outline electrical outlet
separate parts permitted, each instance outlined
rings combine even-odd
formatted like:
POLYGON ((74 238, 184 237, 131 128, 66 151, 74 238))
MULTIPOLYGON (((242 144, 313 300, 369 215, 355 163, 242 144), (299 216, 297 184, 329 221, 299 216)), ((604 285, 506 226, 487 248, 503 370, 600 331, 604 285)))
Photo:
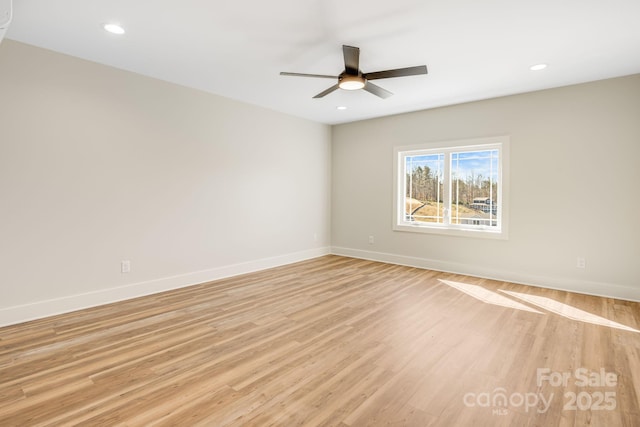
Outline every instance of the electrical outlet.
POLYGON ((131 264, 129 260, 122 260, 121 263, 121 273, 129 273, 131 270, 131 264))
POLYGON ((586 261, 584 257, 577 257, 576 266, 577 268, 581 268, 582 269, 586 268, 586 261))
POLYGON ((371 244, 375 243, 374 242, 374 236, 372 235, 370 235, 368 239, 368 243, 371 244))

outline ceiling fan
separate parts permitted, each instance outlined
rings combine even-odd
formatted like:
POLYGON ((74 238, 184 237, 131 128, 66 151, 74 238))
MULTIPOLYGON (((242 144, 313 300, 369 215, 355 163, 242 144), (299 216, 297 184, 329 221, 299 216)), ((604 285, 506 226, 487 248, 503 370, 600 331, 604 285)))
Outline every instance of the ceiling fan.
POLYGON ((343 45, 343 53, 345 66, 345 70, 338 76, 284 72, 279 75, 288 76, 294 76, 337 79, 338 83, 333 86, 314 96, 313 98, 321 98, 333 92, 338 89, 352 90, 363 89, 381 98, 389 98, 393 93, 370 82, 371 80, 418 75, 427 74, 427 69, 426 65, 381 71, 369 73, 363 73, 359 67, 359 62, 360 48, 343 45))

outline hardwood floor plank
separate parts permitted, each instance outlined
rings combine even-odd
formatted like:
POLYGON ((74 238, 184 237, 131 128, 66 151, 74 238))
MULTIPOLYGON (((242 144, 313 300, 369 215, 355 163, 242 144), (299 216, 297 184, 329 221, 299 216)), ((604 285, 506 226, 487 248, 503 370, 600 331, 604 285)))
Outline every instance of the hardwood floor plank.
POLYGON ((370 425, 445 426, 579 426, 584 425, 635 426, 640 418, 640 304, 343 257, 327 256, 304 262, 11 326, 0 329, 0 426, 120 425, 135 426, 195 425, 208 426, 365 426, 370 425), (601 369, 616 376, 616 385, 579 385, 575 371, 581 367, 597 377, 601 369), (614 393, 615 409, 593 409, 592 401, 605 392, 614 393), (564 385, 538 379, 538 369, 569 377, 564 385), (494 399, 500 393, 517 398, 505 406, 483 405, 483 398, 494 399), (568 409, 566 393, 580 395, 582 408, 568 409), (539 400, 533 405, 515 404, 518 398, 548 397, 548 406, 539 400))

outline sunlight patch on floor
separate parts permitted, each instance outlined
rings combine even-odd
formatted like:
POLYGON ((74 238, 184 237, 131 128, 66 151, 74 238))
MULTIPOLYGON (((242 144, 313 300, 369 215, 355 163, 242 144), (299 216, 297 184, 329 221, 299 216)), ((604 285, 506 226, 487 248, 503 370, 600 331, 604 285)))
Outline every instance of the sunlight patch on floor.
POLYGON ((490 304, 511 308, 530 312, 539 314, 543 314, 543 313, 531 307, 487 289, 481 286, 468 284, 454 281, 439 279, 440 282, 458 290, 466 294, 483 302, 490 304))
POLYGON ((518 299, 569 319, 597 325, 605 326, 622 330, 634 332, 640 332, 640 331, 605 318, 579 309, 570 305, 556 301, 552 299, 545 297, 504 290, 499 291, 518 299))

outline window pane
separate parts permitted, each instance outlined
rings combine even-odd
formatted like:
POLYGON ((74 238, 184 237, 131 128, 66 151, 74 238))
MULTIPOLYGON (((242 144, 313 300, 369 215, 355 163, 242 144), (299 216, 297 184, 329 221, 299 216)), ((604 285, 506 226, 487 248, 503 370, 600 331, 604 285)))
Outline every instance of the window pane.
POLYGON ((394 147, 394 196, 393 229, 399 231, 497 239, 508 239, 508 213, 505 190, 508 186, 508 166, 509 136, 458 141, 434 142, 408 147, 394 147))
POLYGON ((405 221, 413 221, 437 223, 443 223, 443 189, 444 154, 436 154, 409 156, 405 156, 405 187, 406 191, 404 199, 405 211, 405 221))
POLYGON ((497 203, 498 189, 498 169, 499 151, 494 149, 478 151, 455 152, 451 154, 452 200, 451 223, 474 227, 498 226, 497 219, 498 207, 497 203))

